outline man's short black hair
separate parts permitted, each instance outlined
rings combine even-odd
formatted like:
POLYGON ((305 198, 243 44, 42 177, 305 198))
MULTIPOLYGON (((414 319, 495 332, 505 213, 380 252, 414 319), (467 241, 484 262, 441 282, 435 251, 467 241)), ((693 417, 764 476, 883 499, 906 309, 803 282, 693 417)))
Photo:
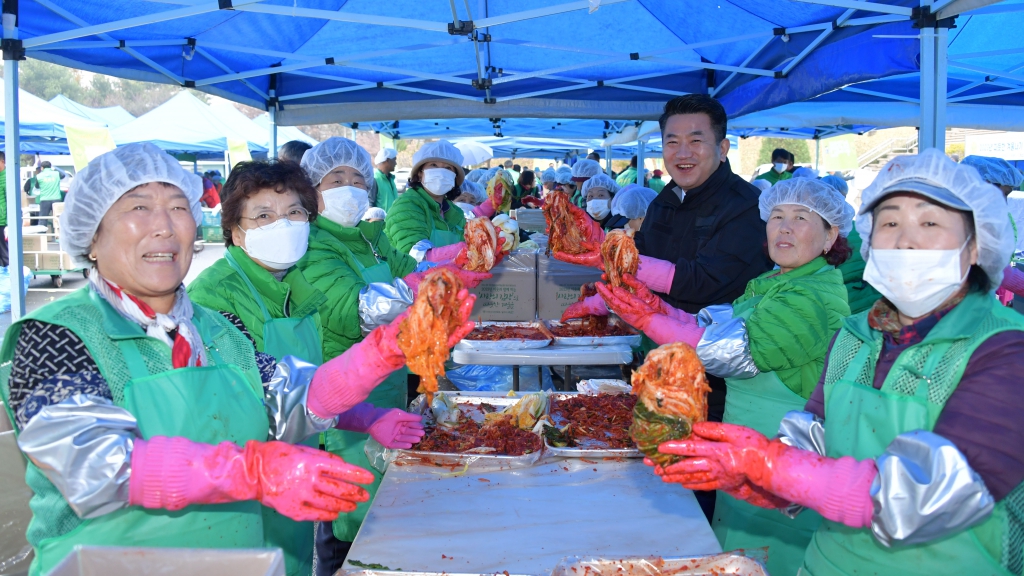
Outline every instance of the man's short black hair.
POLYGON ((716 98, 702 94, 690 94, 674 98, 665 104, 664 111, 659 119, 660 131, 664 132, 667 121, 671 116, 685 114, 704 114, 708 116, 715 135, 715 144, 719 143, 726 138, 727 124, 727 116, 724 108, 716 98))
POLYGON ((6 159, 5 152, 1 151, 0 152, 0 161, 6 163, 6 159))
POLYGON ((40 165, 42 169, 47 169, 52 167, 52 164, 48 161, 42 161, 40 165))
POLYGON ((792 163, 796 163, 796 159, 794 153, 790 152, 787 151, 788 156, 788 160, 792 163))
POLYGON ((771 157, 772 160, 778 159, 789 160, 791 155, 786 149, 778 148, 773 150, 771 157))
POLYGON ((596 161, 600 161, 601 159, 600 155, 597 151, 593 151, 588 154, 586 158, 592 160, 596 161))
POLYGON ((521 166, 518 164, 514 164, 513 166, 513 170, 517 172, 521 172, 521 166))
POLYGON ((279 159, 300 163, 304 153, 312 147, 310 144, 299 140, 292 140, 279 147, 278 152, 279 159))

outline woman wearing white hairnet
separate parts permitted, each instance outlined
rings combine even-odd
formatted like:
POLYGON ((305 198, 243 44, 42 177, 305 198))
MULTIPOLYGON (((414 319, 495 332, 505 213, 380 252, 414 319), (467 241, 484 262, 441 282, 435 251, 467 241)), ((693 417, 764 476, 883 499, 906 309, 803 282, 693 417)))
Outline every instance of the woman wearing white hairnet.
MULTIPOLYGON (((329 360, 343 353, 377 327, 389 324, 411 304, 418 284, 428 267, 420 264, 406 253, 393 247, 384 231, 385 226, 395 218, 401 199, 393 205, 384 222, 368 222, 360 219, 369 208, 368 190, 374 183, 369 154, 355 142, 344 138, 333 137, 316 145, 305 153, 301 163, 318 193, 318 217, 310 223, 309 248, 298 264, 305 278, 326 297, 319 307, 323 328, 323 358, 329 360)), ((326 449, 353 462, 359 462, 369 467, 363 452, 367 434, 330 429, 324 436, 326 449)), ((367 401, 380 408, 406 408, 407 372, 400 369, 375 389, 367 401)), ((353 514, 340 517, 334 522, 333 533, 340 542, 352 542, 368 507, 362 506, 353 514)), ((491 275, 465 271, 458 264, 439 263, 450 268, 471 288, 491 275)), ((370 489, 372 493, 379 484, 380 476, 375 473, 375 480, 370 489)), ((318 562, 324 559, 318 547, 318 562)))
POLYGON ((613 197, 611 203, 611 215, 624 217, 627 221, 623 228, 628 231, 638 232, 646 215, 647 208, 659 193, 653 189, 641 186, 634 183, 621 188, 613 197))
POLYGON ((549 167, 539 174, 542 184, 541 199, 545 198, 547 194, 555 189, 556 179, 556 173, 555 169, 549 167))
POLYGON ((629 220, 619 215, 613 215, 610 210, 614 195, 619 191, 619 187, 612 178, 601 172, 587 179, 582 185, 581 192, 584 201, 583 206, 589 216, 606 231, 623 228, 629 220))
MULTIPOLYGON (((830 339, 849 313, 842 277, 835 267, 850 255, 845 239, 852 226, 853 209, 837 191, 816 180, 796 178, 777 183, 759 198, 761 218, 766 221, 769 255, 779 267, 750 281, 743 295, 731 304, 708 307, 695 316, 666 305, 633 277, 627 279, 635 294, 621 287, 611 289, 599 283, 598 290, 610 309, 659 344, 682 341, 694 346, 708 373, 725 378, 728 389, 723 422, 774 437, 787 412, 803 409, 820 377, 830 339)), ((796 574, 805 550, 822 518, 808 511, 795 520, 758 506, 771 496, 743 484, 723 487, 717 496, 713 528, 724 550, 768 547, 768 569, 771 574, 796 574)))
MULTIPOLYGON (((424 144, 414 155, 414 162, 407 190, 391 208, 385 226, 385 231, 394 247, 401 252, 412 255, 417 261, 425 260, 435 262, 455 259, 465 252, 464 231, 466 219, 462 210, 452 204, 464 179, 462 153, 446 139, 424 144)), ((501 205, 505 194, 510 194, 512 190, 505 190, 475 208, 473 212, 478 216, 490 218, 495 215, 495 207, 501 205)), ((494 177, 489 175, 488 182, 494 177)))
MULTIPOLYGON (((983 179, 999 189, 1005 197, 1015 190, 1019 189, 1024 179, 1024 175, 1006 160, 999 158, 972 155, 964 158, 961 163, 976 168, 983 179)), ((1012 303, 1014 295, 1024 296, 1024 273, 1011 264, 1004 271, 1004 279, 997 292, 997 296, 1004 305, 1012 303)), ((1013 229, 1014 245, 1016 247, 1019 232, 1017 224, 1011 212, 1009 216, 1013 229)))
POLYGON ((816 576, 838 574, 933 575, 942 574, 1020 574, 1022 569, 1022 499, 1024 476, 1024 399, 1019 384, 1024 365, 1024 318, 991 298, 1013 246, 1002 193, 981 179, 973 168, 955 164, 939 151, 930 149, 916 156, 899 156, 886 165, 865 192, 856 225, 868 244, 862 249, 869 265, 864 277, 884 295, 870 311, 849 317, 833 340, 821 377, 804 411, 787 414, 778 434, 727 424, 698 423, 690 440, 662 443, 660 451, 689 457, 680 463, 658 470, 664 480, 695 489, 715 488, 760 495, 759 506, 786 510, 792 503, 816 510, 825 518, 807 549, 801 572, 816 576))
MULTIPOLYGON (((351 483, 371 483, 373 475, 335 456, 294 444, 333 426, 339 415, 363 401, 375 385, 406 362, 396 343, 397 326, 380 328, 358 351, 318 367, 290 357, 279 362, 255 351, 250 340, 220 313, 192 304, 182 284, 190 266, 196 227, 200 221, 201 179, 184 171, 175 159, 149 143, 128 145, 99 156, 80 172, 69 191, 61 221, 61 245, 78 265, 91 266, 88 286, 39 309, 12 325, 3 340, 0 390, 21 449, 29 459, 26 481, 33 490, 33 517, 27 536, 35 551, 31 574, 47 573, 78 545, 139 546, 194 548, 257 548, 265 546, 264 505, 295 521, 329 520, 367 500, 367 492, 351 483)), ((463 313, 466 319, 474 300, 465 294, 463 313)))
POLYGON ((583 207, 585 203, 585 192, 583 192, 583 187, 588 180, 599 174, 603 174, 602 169, 599 163, 593 160, 587 159, 580 159, 571 167, 572 181, 576 185, 577 191, 571 199, 574 204, 583 207))

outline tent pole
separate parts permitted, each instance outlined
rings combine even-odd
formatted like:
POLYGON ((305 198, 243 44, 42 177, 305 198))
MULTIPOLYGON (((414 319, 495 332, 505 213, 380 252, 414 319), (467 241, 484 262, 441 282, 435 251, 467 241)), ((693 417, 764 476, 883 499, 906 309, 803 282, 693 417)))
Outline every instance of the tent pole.
MULTIPOLYGON (((945 143, 947 71, 947 60, 946 55, 948 32, 946 28, 926 27, 920 30, 921 59, 920 112, 919 150, 930 148, 937 148, 944 151, 945 143)), ((931 6, 933 0, 921 0, 921 7, 931 6)))
POLYGON ((637 170, 636 183, 642 187, 644 183, 644 162, 645 142, 639 140, 637 151, 637 170))
MULTIPOLYGON (((5 174, 7 195, 7 220, 11 307, 11 318, 14 322, 26 314, 26 306, 22 291, 24 283, 20 164, 19 91, 18 66, 21 55, 4 51, 5 127, 4 132, 7 160, 10 164, 5 174)), ((18 39, 18 0, 3 0, 3 10, 2 19, 4 39, 18 39)))
POLYGON ((612 166, 612 146, 606 146, 605 149, 606 166, 607 176, 614 178, 612 166))
POLYGON ((279 156, 277 152, 278 146, 278 140, 276 112, 276 106, 272 106, 269 110, 270 121, 269 124, 269 134, 268 159, 275 159, 279 156))
POLYGON ((816 136, 815 139, 816 144, 815 159, 815 171, 819 170, 820 164, 820 137, 816 136))

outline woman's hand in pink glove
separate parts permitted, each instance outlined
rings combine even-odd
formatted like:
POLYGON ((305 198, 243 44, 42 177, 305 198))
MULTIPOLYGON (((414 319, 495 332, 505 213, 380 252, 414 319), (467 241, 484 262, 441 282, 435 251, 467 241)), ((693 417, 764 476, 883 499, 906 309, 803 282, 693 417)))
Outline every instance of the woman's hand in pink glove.
POLYGON ((558 260, 572 264, 597 268, 603 271, 605 270, 604 265, 603 258, 600 251, 601 244, 584 240, 581 245, 587 251, 580 254, 570 254, 562 252, 553 252, 552 255, 558 260))
POLYGON ((609 312, 608 308, 605 304, 600 295, 596 295, 585 298, 581 301, 571 304, 562 314, 560 321, 564 323, 570 320, 587 316, 607 316, 609 312))
POLYGON ((453 264, 443 264, 421 272, 414 272, 407 275, 403 279, 413 292, 414 296, 418 294, 418 287, 427 273, 436 268, 446 268, 452 271, 463 283, 467 288, 471 289, 476 287, 483 281, 494 277, 490 272, 475 272, 463 269, 453 264))
POLYGON ((383 413, 368 429, 368 434, 386 448, 395 449, 408 449, 419 442, 425 434, 421 416, 398 409, 390 409, 383 413))
POLYGON ((762 478, 766 464, 764 453, 768 450, 769 441, 765 436, 750 428, 731 424, 700 422, 693 425, 693 433, 689 439, 665 442, 658 447, 659 452, 688 457, 682 461, 663 468, 659 467, 655 469, 665 482, 678 483, 691 490, 737 490, 750 478, 762 478))
POLYGON ((660 310, 654 307, 639 295, 632 293, 621 287, 613 287, 598 281, 595 285, 600 296, 609 309, 629 324, 639 330, 644 331, 654 316, 660 314, 660 310))

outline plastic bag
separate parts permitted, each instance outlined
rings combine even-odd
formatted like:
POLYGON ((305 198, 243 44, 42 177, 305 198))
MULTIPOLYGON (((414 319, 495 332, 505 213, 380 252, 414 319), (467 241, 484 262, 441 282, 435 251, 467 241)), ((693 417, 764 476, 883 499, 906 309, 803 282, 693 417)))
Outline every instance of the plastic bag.
POLYGON ((767 548, 739 550, 712 555, 681 558, 643 557, 615 559, 595 557, 565 557, 552 571, 551 576, 576 576, 580 574, 619 576, 660 576, 664 574, 699 576, 715 574, 724 574, 748 576, 767 576, 768 572, 763 565, 767 560, 767 548))
MULTIPOLYGON (((0 267, 0 313, 5 313, 10 311, 12 306, 11 297, 11 285, 8 267, 0 267)), ((22 298, 24 299, 27 295, 27 291, 33 275, 32 270, 27 267, 23 267, 23 277, 22 298)))
POLYGON ((623 380, 613 379, 590 379, 588 380, 580 380, 576 385, 578 392, 590 396, 595 396, 601 393, 614 394, 631 394, 632 386, 623 380))
MULTIPOLYGON (((446 376, 459 390, 475 392, 494 391, 506 392, 512 390, 512 366, 462 365, 446 371, 446 376)), ((537 367, 531 366, 521 366, 520 371, 520 391, 554 390, 549 368, 545 366, 540 368, 543 378, 542 386, 538 386, 538 374, 537 367)))

